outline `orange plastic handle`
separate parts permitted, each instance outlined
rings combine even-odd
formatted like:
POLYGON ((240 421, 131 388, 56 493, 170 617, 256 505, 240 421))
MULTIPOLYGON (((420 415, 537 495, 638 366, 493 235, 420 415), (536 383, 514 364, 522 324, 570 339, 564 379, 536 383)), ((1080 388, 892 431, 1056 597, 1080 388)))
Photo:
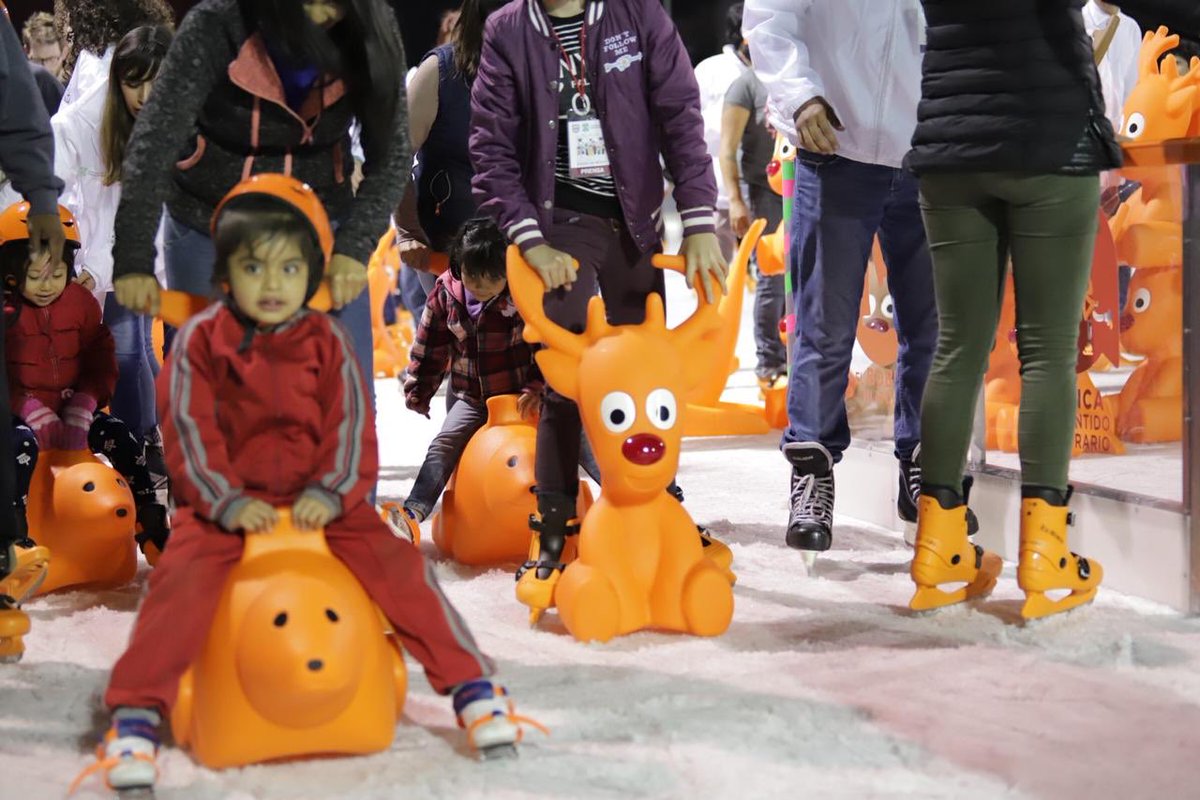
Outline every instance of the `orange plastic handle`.
POLYGON ((652 257, 652 264, 656 267, 661 269, 674 271, 682 274, 686 273, 686 258, 682 255, 675 255, 657 254, 652 257))

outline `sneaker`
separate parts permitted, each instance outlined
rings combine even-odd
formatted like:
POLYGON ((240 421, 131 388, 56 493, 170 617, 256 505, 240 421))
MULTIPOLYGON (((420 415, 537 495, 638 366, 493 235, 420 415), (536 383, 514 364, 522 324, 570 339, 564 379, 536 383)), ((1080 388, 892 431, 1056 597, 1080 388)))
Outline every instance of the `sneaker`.
POLYGON ((83 770, 72 783, 67 794, 73 793, 89 775, 103 770, 107 786, 120 792, 127 790, 152 788, 157 780, 158 770, 155 758, 159 745, 158 729, 162 718, 156 710, 143 708, 118 708, 113 715, 112 725, 105 735, 103 742, 97 748, 97 761, 83 770))
POLYGON ((484 759, 507 758, 516 756, 516 745, 523 737, 522 723, 527 724, 548 735, 548 730, 534 720, 516 715, 512 703, 503 687, 487 679, 478 679, 460 685, 454 690, 453 705, 459 726, 466 730, 469 745, 484 759))
POLYGON ((393 501, 381 503, 377 508, 382 518, 391 530, 394 535, 407 540, 415 546, 419 546, 421 538, 420 525, 421 520, 412 510, 393 501))
POLYGON ((782 451, 793 467, 790 497, 790 510, 786 541, 790 548, 814 552, 828 550, 832 543, 832 528, 835 491, 832 456, 826 448, 815 442, 786 443, 782 451))

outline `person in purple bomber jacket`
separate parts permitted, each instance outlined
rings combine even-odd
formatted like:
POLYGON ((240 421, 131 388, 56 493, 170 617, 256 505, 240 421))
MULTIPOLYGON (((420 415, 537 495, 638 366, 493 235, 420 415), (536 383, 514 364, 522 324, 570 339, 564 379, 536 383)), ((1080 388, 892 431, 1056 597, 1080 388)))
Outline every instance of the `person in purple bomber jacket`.
MULTIPOLYGON (((714 232, 716 183, 704 141, 699 92, 691 65, 674 25, 658 0, 514 0, 488 17, 479 72, 473 86, 470 149, 475 172, 473 190, 482 212, 492 216, 547 284, 546 310, 552 321, 578 332, 585 326, 587 301, 599 288, 612 324, 638 324, 643 320, 646 296, 664 291, 663 275, 649 261, 661 246, 664 160, 674 186, 674 196, 682 217, 688 282, 714 300, 723 287, 727 267, 714 232)), ((562 566, 559 562, 566 537, 579 531, 575 518, 581 423, 576 404, 551 390, 544 397, 539 423, 535 472, 539 512, 530 522, 538 540, 538 552, 519 574, 518 597, 549 601, 562 566)))

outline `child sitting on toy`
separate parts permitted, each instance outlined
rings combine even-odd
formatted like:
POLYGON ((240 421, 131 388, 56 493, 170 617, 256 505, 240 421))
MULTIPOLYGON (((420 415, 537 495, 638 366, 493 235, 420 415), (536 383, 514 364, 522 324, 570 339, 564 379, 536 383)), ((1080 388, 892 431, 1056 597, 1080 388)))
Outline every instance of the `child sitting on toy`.
POLYGON ((103 454, 130 484, 136 505, 137 541, 152 558, 162 551, 168 534, 166 508, 157 502, 154 482, 145 462, 144 445, 121 420, 98 410, 109 403, 118 375, 113 336, 101 320, 101 307, 87 289, 72 280, 74 257, 81 243, 72 214, 60 205, 60 215, 68 238, 61 261, 31 260, 27 229, 28 203, 17 203, 0 213, 0 275, 4 275, 6 316, 5 355, 12 419, 13 452, 16 462, 16 517, 20 538, 29 540, 26 500, 40 449, 88 450, 103 454))
POLYGON ((159 723, 172 711, 181 677, 202 651, 228 573, 242 556, 243 536, 266 535, 277 520, 277 508, 288 506, 298 529, 324 529, 329 548, 351 570, 393 626, 406 651, 423 663, 427 679, 438 693, 453 695, 454 708, 471 744, 486 756, 512 752, 520 731, 505 690, 487 678, 494 669, 444 595, 416 547, 391 532, 367 499, 379 475, 374 414, 349 336, 338 321, 304 307, 317 289, 333 250, 333 234, 326 212, 312 189, 291 177, 263 174, 237 185, 216 208, 212 233, 216 251, 215 276, 226 296, 181 327, 158 387, 168 466, 177 499, 172 542, 153 574, 128 647, 114 668, 104 702, 114 712, 101 766, 113 787, 149 786, 154 782, 159 723))
POLYGON ((407 407, 428 417, 430 402, 449 370, 452 404, 440 433, 432 440, 413 488, 403 506, 403 514, 392 515, 397 525, 406 525, 414 541, 419 538, 418 524, 430 514, 471 438, 487 422, 486 402, 491 396, 520 393, 518 408, 525 419, 535 417, 544 386, 533 358, 533 348, 523 340, 524 324, 508 292, 506 274, 507 239, 491 219, 477 218, 464 223, 450 249, 450 269, 442 274, 429 294, 416 335, 403 388, 407 407))

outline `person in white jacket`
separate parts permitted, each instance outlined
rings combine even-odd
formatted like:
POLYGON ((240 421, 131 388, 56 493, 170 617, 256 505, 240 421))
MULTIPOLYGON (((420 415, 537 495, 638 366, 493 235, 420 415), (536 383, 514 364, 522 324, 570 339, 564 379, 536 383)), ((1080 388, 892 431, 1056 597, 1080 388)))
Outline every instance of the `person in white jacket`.
POLYGON ((833 467, 851 441, 844 401, 868 259, 874 237, 878 234, 886 263, 900 350, 895 376, 895 453, 901 464, 898 510, 904 521, 915 522, 919 482, 920 405, 937 338, 937 319, 930 258, 919 207, 917 181, 900 167, 914 131, 920 90, 924 19, 919 0, 746 0, 743 27, 756 72, 771 95, 771 123, 798 145, 789 263, 794 294, 797 326, 789 378, 788 425, 783 437, 783 451, 793 469, 787 544, 811 555, 831 547, 834 494, 833 467))
POLYGON ((726 40, 721 53, 702 60, 694 69, 700 95, 706 148, 712 160, 718 190, 716 230, 725 259, 731 259, 737 240, 730 223, 730 194, 725 186, 719 159, 723 110, 726 93, 735 80, 749 68, 749 59, 742 34, 743 4, 739 2, 728 8, 726 19, 726 40))
MULTIPOLYGON (((158 442, 154 382, 159 366, 152 350, 151 318, 135 314, 117 303, 112 293, 114 221, 121 191, 120 178, 124 152, 135 118, 147 99, 173 36, 166 26, 142 26, 128 33, 115 47, 108 76, 52 119, 55 138, 55 171, 65 184, 62 201, 75 215, 82 244, 76 259, 77 281, 94 294, 103 308, 103 318, 114 338, 119 373, 111 404, 113 414, 125 422, 137 440, 152 442, 147 454, 153 474, 163 475, 158 442)), ((159 263, 159 279, 163 281, 163 268, 159 263)))
POLYGON ((1086 32, 1092 39, 1100 60, 1098 66, 1106 108, 1106 115, 1112 123, 1115 130, 1123 130, 1123 106, 1139 80, 1138 59, 1142 41, 1142 31, 1137 22, 1121 12, 1118 5, 1100 0, 1089 0, 1082 10, 1086 32))

